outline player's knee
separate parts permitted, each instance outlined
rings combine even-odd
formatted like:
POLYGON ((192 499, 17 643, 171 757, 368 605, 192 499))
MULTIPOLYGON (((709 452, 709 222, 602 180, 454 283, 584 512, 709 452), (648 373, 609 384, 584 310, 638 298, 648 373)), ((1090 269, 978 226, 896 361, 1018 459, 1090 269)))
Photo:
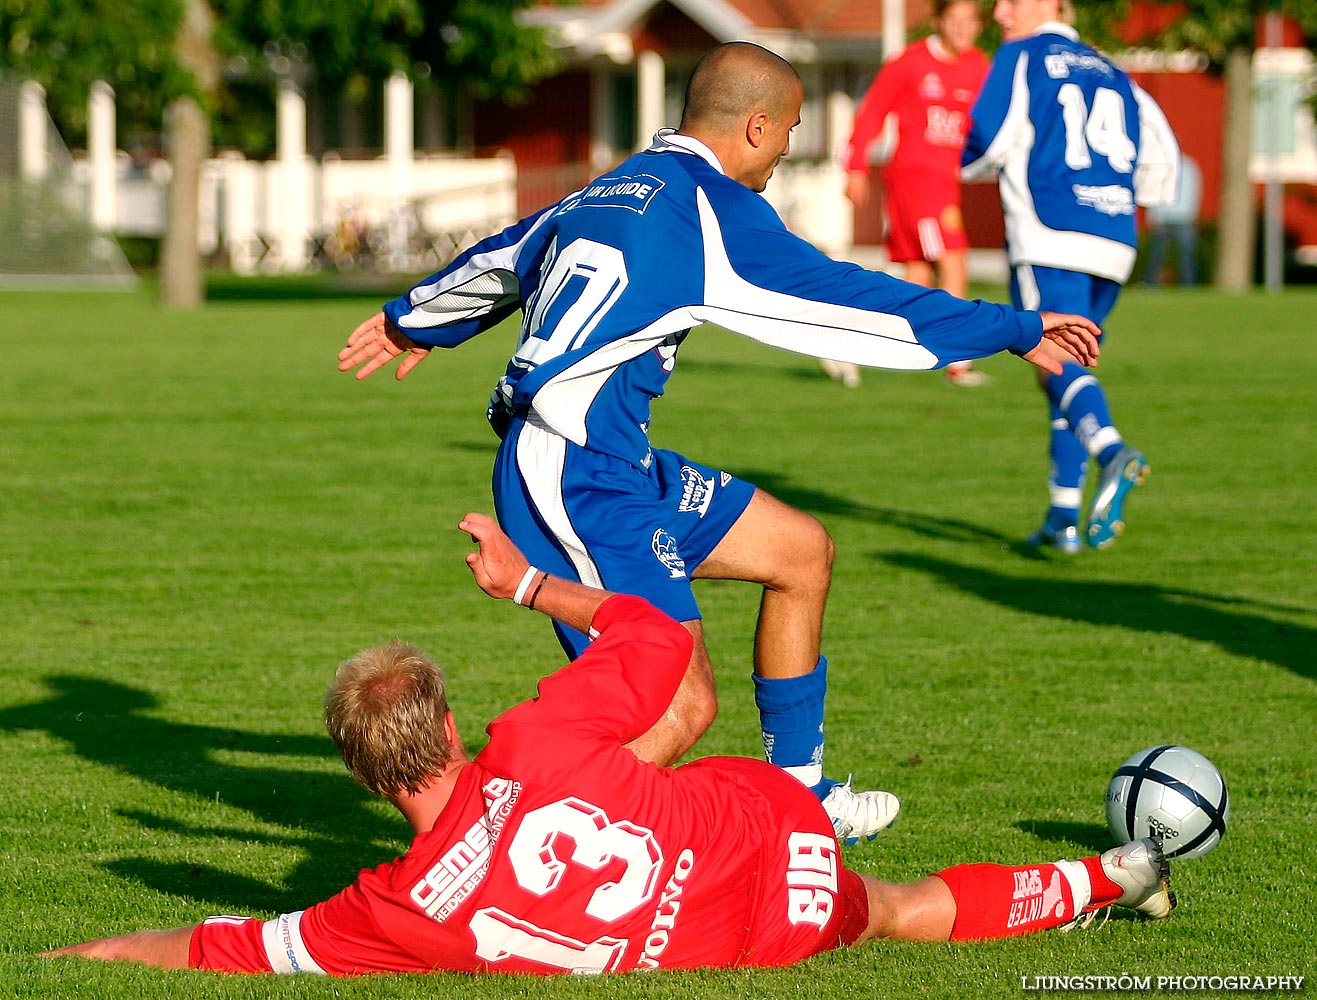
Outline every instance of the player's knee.
POLYGON ((835 544, 825 527, 813 516, 802 513, 792 532, 791 558, 783 561, 783 569, 788 578, 787 585, 793 589, 825 589, 829 586, 835 554, 835 544))

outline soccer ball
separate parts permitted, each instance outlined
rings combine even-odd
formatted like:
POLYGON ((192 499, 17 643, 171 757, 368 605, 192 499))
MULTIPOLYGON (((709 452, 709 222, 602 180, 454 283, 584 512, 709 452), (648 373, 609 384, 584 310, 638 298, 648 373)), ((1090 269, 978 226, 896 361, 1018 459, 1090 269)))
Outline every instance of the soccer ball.
POLYGON ((1167 859, 1190 859, 1202 857, 1216 847, 1227 828, 1230 814, 1229 798, 1224 780, 1217 768, 1204 756, 1186 747, 1174 745, 1160 745, 1139 752, 1124 762, 1113 776, 1107 792, 1106 811, 1111 833, 1122 843, 1156 834, 1163 838, 1163 848, 1167 859))

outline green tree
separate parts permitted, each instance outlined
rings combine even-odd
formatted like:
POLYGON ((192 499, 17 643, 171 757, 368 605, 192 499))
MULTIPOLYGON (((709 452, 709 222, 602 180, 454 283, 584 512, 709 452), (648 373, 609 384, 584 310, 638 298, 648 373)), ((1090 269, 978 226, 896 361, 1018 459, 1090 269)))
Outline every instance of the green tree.
MULTIPOLYGON (((184 206, 197 198, 179 185, 194 185, 215 124, 228 136, 247 136, 262 143, 261 129, 243 129, 244 95, 262 91, 270 101, 276 77, 286 76, 303 83, 314 78, 325 92, 361 86, 400 70, 457 94, 518 99, 555 66, 554 53, 540 31, 520 26, 515 17, 531 0, 209 0, 5 0, 0 5, 0 70, 43 84, 52 116, 75 142, 85 135, 87 88, 99 78, 115 87, 121 135, 156 130, 164 117, 171 158, 184 158, 171 189, 170 228, 190 225, 184 206)), ((185 257, 196 242, 180 231, 168 236, 161 270, 183 275, 200 274, 185 257)), ((188 277, 178 287, 196 284, 188 277)))
POLYGON ((46 89, 48 107, 63 131, 76 141, 85 136, 87 95, 92 82, 103 79, 114 87, 122 120, 150 124, 157 131, 165 103, 189 89, 189 76, 177 61, 173 44, 183 17, 183 0, 136 0, 128 4, 115 0, 8 0, 0 5, 0 68, 20 79, 34 79, 46 89))

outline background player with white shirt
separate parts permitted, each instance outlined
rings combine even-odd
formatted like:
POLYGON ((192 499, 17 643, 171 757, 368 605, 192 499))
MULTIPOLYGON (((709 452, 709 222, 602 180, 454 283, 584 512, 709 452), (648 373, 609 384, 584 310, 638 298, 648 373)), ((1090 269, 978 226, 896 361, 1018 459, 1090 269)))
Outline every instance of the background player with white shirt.
MULTIPOLYGON (((791 64, 755 44, 730 42, 706 54, 691 78, 680 131, 662 130, 652 146, 558 203, 477 244, 356 328, 338 358, 361 379, 401 356, 396 375, 402 379, 435 347, 455 347, 522 309, 520 343, 495 391, 489 415, 502 440, 492 477, 496 513, 504 529, 535 564, 559 576, 645 598, 688 627, 695 641, 689 670, 670 710, 633 747, 641 758, 669 764, 694 743, 717 711, 713 677, 691 581, 695 577, 750 581, 764 587, 754 645, 754 683, 767 757, 815 791, 846 841, 872 836, 891 823, 900 804, 886 791, 858 792, 823 775, 823 729, 827 663, 819 649, 833 554, 832 541, 819 521, 726 472, 650 445, 651 401, 662 395, 685 336, 705 321, 803 354, 895 368, 925 369, 1009 349, 1047 370, 1060 371, 1060 358, 1093 364, 1098 327, 1082 317, 1018 312, 992 303, 970 302, 831 259, 788 231, 761 194, 799 121, 803 88, 791 64)), ((589 641, 582 630, 558 626, 565 649, 579 655, 589 641)))
MULTIPOLYGON (((912 44, 880 69, 857 109, 852 135, 842 156, 847 173, 847 196, 859 210, 870 201, 869 165, 871 148, 883 132, 890 115, 896 118, 896 146, 881 168, 887 245, 891 262, 903 264, 905 280, 932 287, 936 268, 942 289, 965 299, 968 292, 967 254, 969 245, 961 210, 960 169, 971 106, 988 71, 988 59, 975 45, 982 27, 978 0, 932 0, 935 34, 912 44)), ((943 370, 955 385, 981 385, 987 378, 966 362, 950 364, 943 370)))
POLYGON ((47 953, 232 972, 349 975, 382 972, 495 972, 544 974, 792 964, 820 952, 879 936, 928 941, 996 939, 1078 922, 1115 902, 1157 919, 1173 909, 1167 865, 1155 840, 1136 841, 1092 858, 1028 866, 960 865, 904 886, 846 870, 829 819, 814 796, 779 769, 751 758, 706 758, 672 770, 639 761, 624 747, 664 712, 690 661, 692 634, 643 600, 585 587, 532 568, 490 517, 469 513, 460 525, 479 545, 466 559, 480 587, 493 598, 515 599, 597 638, 583 656, 539 682, 538 697, 506 711, 488 726, 489 743, 473 761, 462 748, 440 668, 400 641, 361 653, 340 667, 326 701, 326 724, 351 774, 367 788, 390 799, 417 833, 403 857, 360 873, 352 885, 323 902, 267 920, 226 915, 172 930, 134 932, 47 953))
MULTIPOLYGON (((1128 76, 1079 39, 1073 27, 1061 21, 1063 0, 997 0, 993 13, 1005 37, 971 113, 973 121, 964 153, 964 177, 997 171, 1005 219, 1013 303, 1019 308, 1064 309, 1103 323, 1133 267, 1137 245, 1135 206, 1170 202, 1179 168, 1179 147, 1159 107, 1128 76)), ((1102 476, 1089 507, 1083 540, 1097 549, 1109 545, 1123 529, 1126 494, 1145 477, 1148 466, 1143 453, 1125 444, 1112 419, 1104 392, 1094 375, 1068 363, 1060 373, 1039 372, 1039 382, 1050 403, 1050 504, 1042 526, 1029 540, 1070 554, 1080 550, 1079 512, 1089 456, 1097 459, 1102 476)))

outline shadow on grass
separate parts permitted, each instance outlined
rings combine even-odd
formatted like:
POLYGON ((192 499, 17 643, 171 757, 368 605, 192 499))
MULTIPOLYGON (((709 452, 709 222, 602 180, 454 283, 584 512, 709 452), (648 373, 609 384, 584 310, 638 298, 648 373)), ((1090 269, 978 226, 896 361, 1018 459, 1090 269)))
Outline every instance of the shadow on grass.
POLYGON ((1050 849, 1059 850, 1069 856, 1076 854, 1075 849, 1087 854, 1098 854, 1115 845, 1109 830, 1102 824, 1047 820, 1022 820, 1014 824, 1019 830, 1035 837, 1050 849))
POLYGON ((1071 579, 1061 584, 1053 577, 1018 577, 920 554, 876 554, 874 558, 886 564, 929 574, 981 599, 1016 610, 1060 620, 1175 635, 1216 645, 1230 654, 1267 661, 1305 678, 1317 680, 1317 629, 1268 617, 1265 611, 1296 612, 1301 609, 1206 593, 1143 584, 1071 579))
POLYGON ((818 515, 847 516, 906 530, 914 534, 936 539, 1012 547, 1015 540, 1000 532, 969 521, 934 516, 859 502, 847 497, 801 486, 780 474, 764 470, 734 470, 737 476, 755 484, 783 502, 818 515))
POLYGON ((344 772, 329 774, 306 768, 305 758, 319 758, 341 764, 328 737, 251 733, 228 728, 173 722, 157 716, 158 701, 150 692, 88 676, 57 674, 43 678, 53 693, 44 701, 0 710, 0 730, 42 730, 69 744, 79 757, 165 789, 194 797, 203 808, 243 810, 276 833, 198 825, 140 810, 119 813, 144 827, 196 838, 223 838, 299 849, 297 862, 278 885, 200 865, 163 863, 147 857, 118 858, 105 863, 108 869, 164 893, 183 895, 231 911, 294 909, 321 900, 348 884, 363 865, 380 863, 402 852, 411 833, 401 819, 391 825, 365 807, 371 797, 344 772), (301 757, 296 766, 270 766, 269 756, 301 757), (262 756, 244 763, 243 754, 262 756), (381 840, 393 837, 397 842, 387 846, 381 840))

